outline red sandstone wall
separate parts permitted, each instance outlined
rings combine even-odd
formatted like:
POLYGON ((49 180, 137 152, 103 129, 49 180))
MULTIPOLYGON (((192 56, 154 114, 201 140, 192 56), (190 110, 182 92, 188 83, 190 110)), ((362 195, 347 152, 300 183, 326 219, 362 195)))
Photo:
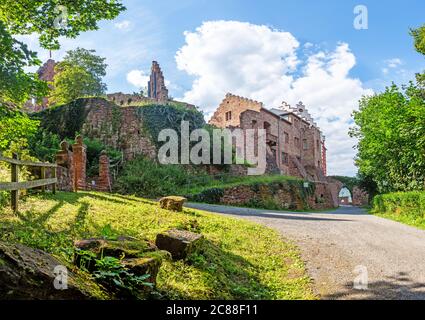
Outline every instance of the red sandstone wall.
POLYGON ((209 122, 210 124, 220 128, 233 127, 239 127, 240 123, 240 117, 241 113, 247 110, 251 110, 258 111, 263 107, 263 104, 259 102, 245 98, 230 94, 227 94, 225 98, 220 105, 209 122), (231 111, 231 119, 226 119, 226 113, 231 111))
POLYGON ((259 207, 263 203, 276 205, 278 209, 287 210, 323 209, 327 209, 337 207, 339 204, 334 204, 329 186, 327 183, 315 183, 315 190, 314 194, 308 196, 304 200, 298 187, 290 184, 283 184, 276 190, 275 186, 265 185, 260 185, 257 189, 252 186, 243 186, 243 185, 230 188, 224 190, 224 194, 220 200, 220 204, 229 205, 234 205, 238 206, 258 204, 259 207))

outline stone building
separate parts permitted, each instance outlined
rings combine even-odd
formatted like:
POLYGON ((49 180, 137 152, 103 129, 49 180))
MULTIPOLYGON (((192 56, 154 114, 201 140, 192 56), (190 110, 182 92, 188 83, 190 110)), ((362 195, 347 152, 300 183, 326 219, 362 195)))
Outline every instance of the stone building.
POLYGON ((279 173, 313 181, 326 182, 326 153, 325 140, 323 135, 304 105, 300 102, 296 107, 292 107, 286 103, 282 103, 282 107, 269 109, 265 108, 263 103, 234 95, 228 93, 208 123, 220 128, 265 129, 267 134, 267 172, 279 173))
POLYGON ((169 97, 168 96, 168 89, 166 88, 165 81, 162 70, 161 69, 157 61, 153 61, 152 64, 150 79, 148 83, 148 97, 155 100, 160 102, 164 102, 168 101, 169 97))

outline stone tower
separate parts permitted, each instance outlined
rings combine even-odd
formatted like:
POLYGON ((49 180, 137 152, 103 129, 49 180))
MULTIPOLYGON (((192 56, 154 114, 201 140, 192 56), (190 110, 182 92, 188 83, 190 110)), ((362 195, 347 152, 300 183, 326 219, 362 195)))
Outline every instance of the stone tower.
POLYGON ((168 101, 169 97, 168 96, 168 90, 165 85, 165 80, 161 69, 158 63, 159 62, 153 61, 152 64, 150 80, 148 84, 148 97, 155 100, 160 102, 164 102, 168 101))

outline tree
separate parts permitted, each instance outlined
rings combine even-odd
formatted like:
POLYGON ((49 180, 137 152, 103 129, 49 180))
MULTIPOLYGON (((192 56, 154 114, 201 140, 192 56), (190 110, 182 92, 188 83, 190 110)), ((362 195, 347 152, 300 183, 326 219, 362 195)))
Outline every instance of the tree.
POLYGON ((0 108, 0 151, 7 150, 12 144, 32 136, 36 133, 39 122, 35 120, 31 120, 27 115, 19 111, 15 110, 10 110, 6 108, 0 108))
POLYGON ((9 31, 13 34, 31 34, 35 33, 40 35, 40 44, 47 49, 60 49, 58 38, 62 36, 69 38, 75 38, 82 32, 98 29, 98 21, 103 20, 111 20, 117 17, 125 9, 120 0, 64 0, 60 1, 54 0, 2 0, 0 3, 0 20, 6 23, 9 31))
POLYGON ((359 174, 366 180, 375 182, 380 192, 422 190, 425 186, 425 103, 422 88, 412 82, 407 86, 400 88, 394 85, 386 89, 384 93, 379 94, 369 97, 365 97, 361 100, 359 111, 354 113, 354 120, 357 126, 351 130, 350 135, 359 139, 358 152, 356 163, 359 168, 359 174))
POLYGON ((106 59, 96 55, 94 50, 87 50, 82 48, 78 48, 74 50, 68 51, 62 63, 67 63, 71 65, 80 67, 87 71, 96 81, 98 84, 98 88, 93 88, 93 92, 100 94, 106 93, 107 88, 106 84, 102 83, 102 79, 106 74, 107 63, 106 65, 105 62, 106 59))
POLYGON ((47 92, 47 88, 46 84, 38 80, 37 75, 32 73, 26 73, 24 68, 34 66, 40 63, 34 52, 29 51, 26 45, 16 40, 7 32, 5 24, 0 21, 0 103, 0 107, 6 108, 7 107, 20 106, 31 97, 40 97, 47 92))
POLYGON ((414 39, 415 45, 416 50, 424 55, 425 55, 425 23, 424 25, 416 29, 412 29, 411 32, 410 32, 414 39))
POLYGON ((66 104, 80 97, 89 96, 100 96, 106 92, 106 84, 102 83, 102 78, 106 73, 106 69, 107 65, 104 63, 105 59, 94 54, 95 50, 89 50, 78 48, 76 50, 68 51, 63 61, 58 64, 55 68, 56 74, 54 78, 52 92, 49 101, 55 104, 66 104))
POLYGON ((27 46, 15 39, 12 35, 23 34, 31 34, 35 33, 40 35, 40 44, 47 49, 59 49, 58 37, 62 36, 74 38, 85 31, 98 29, 98 21, 105 19, 113 19, 126 8, 117 0, 63 0, 59 6, 57 0, 1 0, 0 5, 0 140, 0 149, 9 147, 13 142, 29 136, 33 133, 37 123, 31 120, 18 110, 29 97, 42 97, 46 95, 47 85, 38 79, 37 75, 25 72, 25 68, 41 64, 37 57, 36 53, 28 50, 27 46))
MULTIPOLYGON (((414 43, 416 51, 424 55, 425 55, 425 24, 421 27, 416 29, 412 29, 411 31, 411 35, 412 35, 414 39, 414 43)), ((419 84, 423 87, 424 91, 425 91, 425 71, 416 75, 419 84)), ((424 93, 425 96, 425 92, 424 93)))

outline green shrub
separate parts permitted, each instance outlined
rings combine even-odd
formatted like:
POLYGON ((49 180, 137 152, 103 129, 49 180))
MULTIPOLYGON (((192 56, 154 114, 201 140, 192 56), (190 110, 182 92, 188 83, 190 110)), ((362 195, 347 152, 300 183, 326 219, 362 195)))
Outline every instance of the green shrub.
POLYGON ((410 217, 414 219, 425 219, 425 192, 417 191, 411 192, 402 192, 385 194, 376 196, 373 200, 373 212, 380 214, 388 214, 398 216, 403 216, 410 217))
POLYGON ((220 201, 224 194, 224 190, 219 188, 214 188, 210 189, 207 189, 198 194, 188 196, 189 199, 196 202, 215 204, 220 203, 220 201))
POLYGON ((183 166, 179 165, 163 165, 140 156, 139 158, 127 163, 120 174, 114 186, 115 191, 125 194, 134 194, 140 196, 153 198, 175 194, 179 194, 181 188, 190 184, 191 175, 187 172, 183 166))

